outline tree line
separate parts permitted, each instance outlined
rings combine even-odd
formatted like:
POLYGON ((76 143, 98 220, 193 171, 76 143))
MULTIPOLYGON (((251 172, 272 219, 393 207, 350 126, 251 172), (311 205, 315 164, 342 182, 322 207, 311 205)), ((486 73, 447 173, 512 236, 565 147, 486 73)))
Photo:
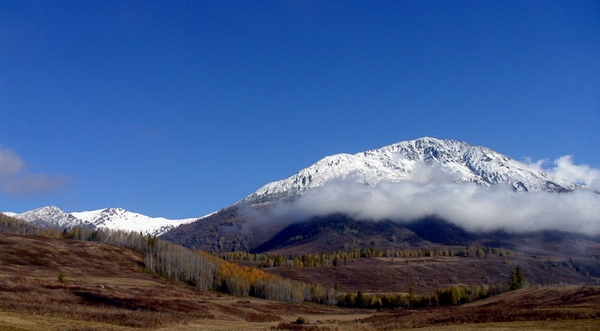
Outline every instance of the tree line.
POLYGON ((336 304, 337 292, 333 289, 328 289, 319 284, 311 284, 282 278, 265 272, 259 269, 239 266, 235 263, 229 262, 202 251, 193 251, 184 247, 159 239, 155 236, 146 236, 140 233, 104 229, 92 230, 75 228, 63 231, 60 236, 65 239, 70 239, 100 242, 119 247, 125 247, 145 252, 145 267, 149 270, 169 278, 192 285, 201 290, 214 290, 238 296, 252 296, 269 300, 292 302, 308 301, 327 304, 336 304))
POLYGON ((399 294, 388 293, 384 294, 363 294, 360 290, 356 293, 346 293, 339 296, 337 305, 343 307, 367 308, 371 309, 392 308, 418 308, 442 306, 463 304, 497 295, 505 292, 517 290, 528 287, 528 283, 519 264, 512 270, 507 283, 503 284, 491 285, 487 287, 482 285, 474 286, 463 286, 441 287, 437 289, 434 293, 421 295, 416 295, 412 286, 408 294, 401 293, 399 294))
POLYGON ((251 253, 244 251, 239 251, 220 253, 213 253, 217 256, 228 261, 260 261, 259 267, 275 267, 279 266, 300 267, 313 267, 336 266, 346 264, 348 260, 352 259, 378 257, 393 258, 438 257, 474 257, 483 258, 491 256, 513 256, 521 254, 508 249, 501 248, 483 247, 445 248, 430 248, 395 250, 380 250, 374 246, 367 248, 357 248, 345 251, 328 252, 324 252, 317 254, 304 254, 296 256, 291 255, 287 256, 281 254, 265 253, 251 253))
POLYGON ((388 308, 418 308, 442 306, 463 304, 493 296, 508 291, 508 286, 504 285, 492 285, 488 287, 480 285, 478 286, 466 286, 440 287, 433 294, 415 295, 412 287, 408 294, 403 293, 399 294, 388 293, 384 294, 365 294, 360 291, 356 293, 346 293, 340 296, 337 306, 347 307, 375 309, 388 308))
POLYGON ((20 234, 29 235, 40 235, 43 230, 37 227, 26 222, 10 216, 0 213, 0 231, 3 232, 20 234))

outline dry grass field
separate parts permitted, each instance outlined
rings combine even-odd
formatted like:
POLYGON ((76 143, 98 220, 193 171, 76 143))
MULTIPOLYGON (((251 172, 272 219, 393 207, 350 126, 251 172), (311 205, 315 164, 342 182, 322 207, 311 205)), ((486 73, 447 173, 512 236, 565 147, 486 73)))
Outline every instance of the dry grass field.
MULTIPOLYGON (((315 304, 282 303, 251 298, 239 298, 212 291, 199 291, 193 287, 164 278, 144 270, 142 252, 96 243, 0 233, 0 330, 83 330, 308 330, 348 330, 353 331, 410 329, 417 327, 426 330, 507 330, 516 328, 526 330, 600 330, 600 286, 543 287, 512 292, 464 305, 413 310, 395 309, 382 311, 347 309, 315 304), (65 276, 59 281, 60 272, 65 276), (297 323, 299 316, 302 324, 297 323)), ((379 260, 385 264, 391 261, 379 260)))
POLYGON ((542 330, 553 325, 561 325, 560 329, 581 330, 587 325, 592 326, 596 330, 600 328, 600 287, 596 286, 591 287, 568 286, 564 287, 546 287, 523 290, 505 293, 491 298, 462 305, 415 310, 401 310, 378 313, 360 321, 373 330, 392 330, 408 328, 425 328, 429 329, 454 330, 449 326, 471 327, 479 329, 483 326, 491 328, 507 328, 514 329, 522 326, 534 330, 542 330))
POLYGON ((275 325, 286 318, 293 319, 302 314, 350 314, 354 312, 336 308, 317 305, 285 303, 234 297, 211 291, 199 291, 188 285, 169 280, 143 270, 143 253, 127 249, 109 246, 105 244, 0 233, 0 330, 65 330, 66 326, 73 330, 115 330, 171 328, 175 325, 185 325, 196 320, 203 320, 200 325, 210 325, 214 321, 230 323, 261 323, 261 327, 275 325), (58 279, 61 271, 65 277, 62 284, 58 279))
MULTIPOLYGON (((546 258, 517 256, 461 257, 384 258, 371 258, 349 259, 347 263, 336 267, 332 266, 313 268, 277 267, 265 268, 261 270, 284 277, 311 283, 319 283, 329 287, 338 286, 342 291, 370 293, 407 293, 412 286, 416 293, 424 294, 431 293, 441 286, 502 284, 506 282, 511 271, 517 264, 521 266, 528 281, 539 285, 560 284, 591 285, 600 284, 600 261, 596 258, 580 258, 572 260, 564 256, 544 257, 546 258)), ((239 262, 245 265, 259 265, 254 262, 239 262)))

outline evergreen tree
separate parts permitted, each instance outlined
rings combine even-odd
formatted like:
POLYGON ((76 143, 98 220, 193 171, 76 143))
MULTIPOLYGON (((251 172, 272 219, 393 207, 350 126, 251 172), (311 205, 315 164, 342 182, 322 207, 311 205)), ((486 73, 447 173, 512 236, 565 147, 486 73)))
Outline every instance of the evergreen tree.
POLYGON ((366 300, 364 296, 361 291, 358 291, 357 294, 355 303, 357 307, 365 307, 366 301, 366 300))
POLYGON ((511 271, 510 277, 508 282, 509 290, 513 291, 514 290, 522 289, 524 287, 525 283, 525 279, 521 268, 519 264, 515 269, 511 271))

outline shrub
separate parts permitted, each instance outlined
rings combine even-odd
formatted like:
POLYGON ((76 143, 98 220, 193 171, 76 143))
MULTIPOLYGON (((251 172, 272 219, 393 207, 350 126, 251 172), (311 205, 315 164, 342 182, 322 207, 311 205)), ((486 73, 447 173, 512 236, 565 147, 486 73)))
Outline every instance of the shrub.
POLYGON ((65 275, 63 271, 61 270, 59 273, 58 278, 57 276, 57 281, 62 284, 66 284, 67 281, 65 275))

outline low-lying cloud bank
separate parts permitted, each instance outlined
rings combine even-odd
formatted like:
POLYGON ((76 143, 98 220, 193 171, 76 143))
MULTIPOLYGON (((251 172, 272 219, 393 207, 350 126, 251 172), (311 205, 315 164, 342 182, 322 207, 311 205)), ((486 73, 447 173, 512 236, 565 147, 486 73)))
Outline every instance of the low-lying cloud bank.
MULTIPOLYGON (((279 219, 300 220, 315 216, 321 216, 337 213, 343 213, 357 219, 374 221, 388 219, 400 222, 408 222, 435 215, 472 232, 497 230, 501 229, 512 232, 524 232, 542 230, 558 230, 593 235, 600 234, 600 194, 589 190, 579 190, 568 193, 530 192, 516 192, 506 184, 487 187, 471 184, 458 184, 435 180, 426 182, 421 181, 381 182, 375 187, 346 180, 335 180, 329 182, 324 186, 312 189, 293 202, 279 202, 271 208, 271 213, 279 219)), ((574 166, 570 157, 564 157, 555 161, 555 168, 544 171, 558 178, 571 180, 580 184, 588 184, 589 188, 596 189, 595 185, 600 183, 600 171, 591 167, 574 166)), ((431 180, 440 176, 431 176, 431 180)))

